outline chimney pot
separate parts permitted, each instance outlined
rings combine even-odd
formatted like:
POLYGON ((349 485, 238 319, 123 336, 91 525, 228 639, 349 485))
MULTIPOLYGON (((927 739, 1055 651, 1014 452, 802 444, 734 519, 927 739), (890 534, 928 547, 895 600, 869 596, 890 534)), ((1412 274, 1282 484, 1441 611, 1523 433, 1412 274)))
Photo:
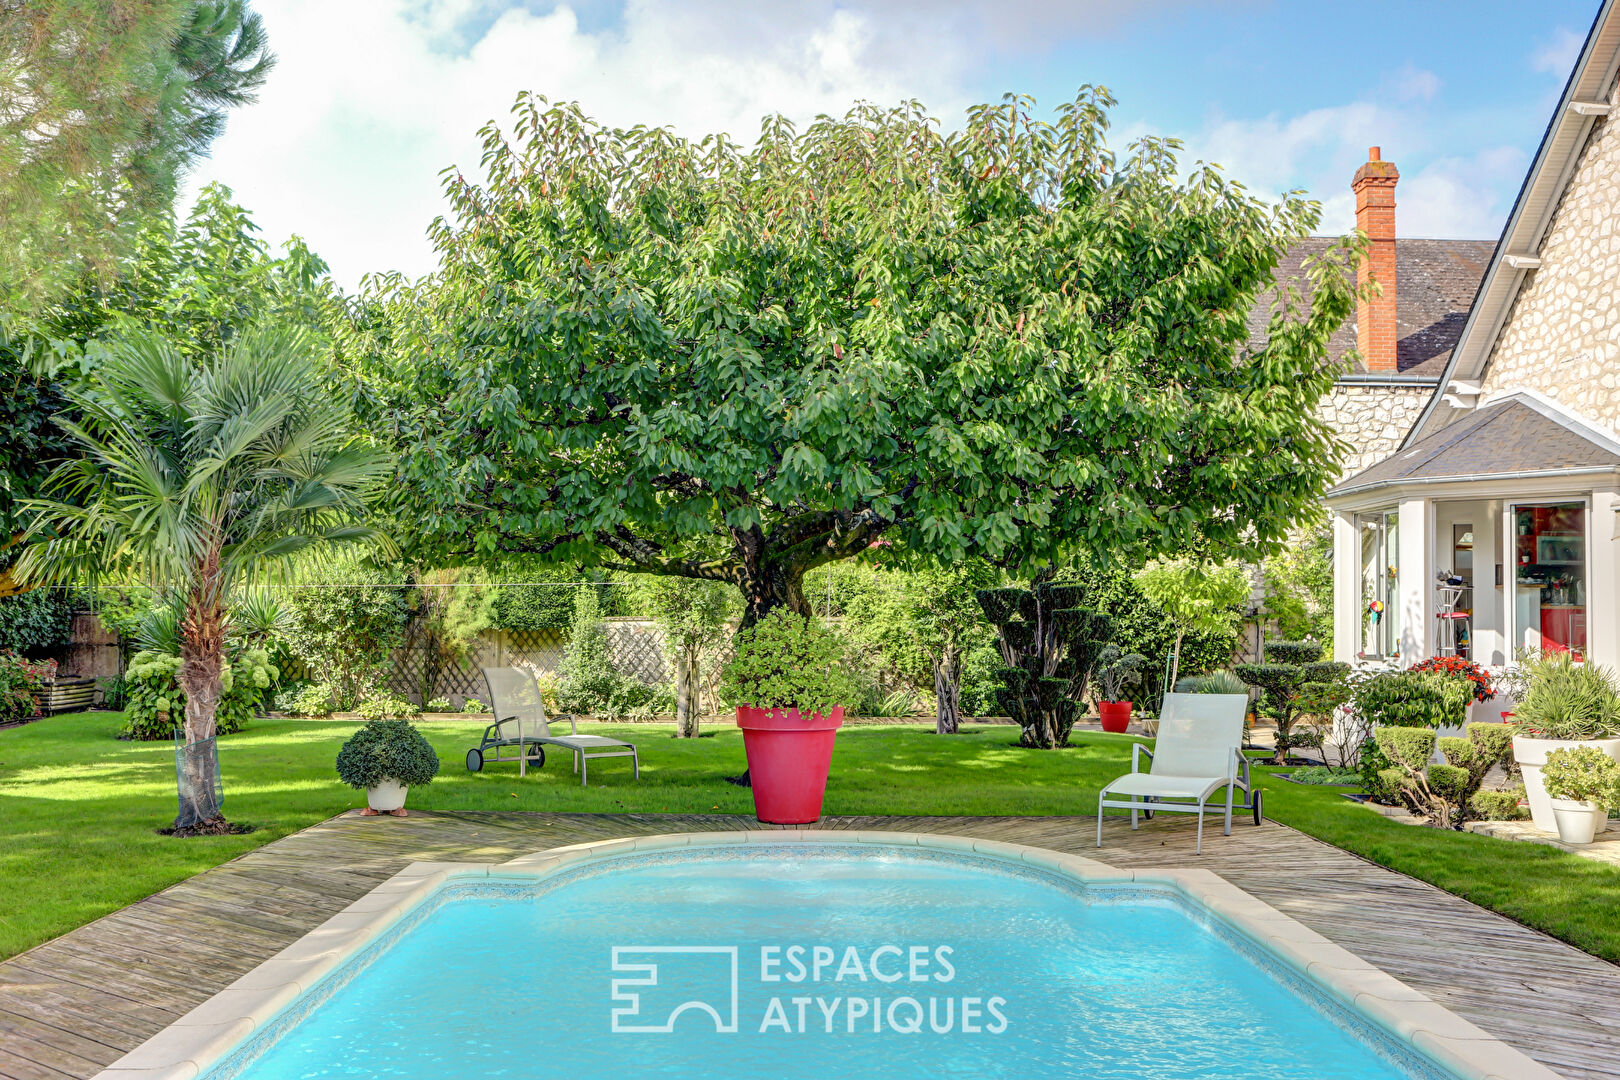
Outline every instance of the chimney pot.
POLYGON ((1374 146, 1369 148, 1368 157, 1369 161, 1377 161, 1381 160, 1381 148, 1377 146, 1374 146))

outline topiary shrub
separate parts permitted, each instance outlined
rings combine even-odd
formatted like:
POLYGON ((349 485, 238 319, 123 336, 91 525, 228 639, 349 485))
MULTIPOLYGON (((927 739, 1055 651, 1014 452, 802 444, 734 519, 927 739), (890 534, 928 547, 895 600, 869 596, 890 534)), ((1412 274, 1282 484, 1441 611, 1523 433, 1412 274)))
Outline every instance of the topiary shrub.
POLYGON ((336 770, 341 781, 357 789, 373 788, 389 778, 407 787, 426 785, 438 774, 440 762, 431 744, 413 725, 403 719, 381 719, 368 722, 353 734, 342 746, 336 758, 336 770))
POLYGON ((858 689, 845 661, 844 643, 834 632, 819 623, 779 607, 751 627, 738 633, 734 655, 721 670, 720 695, 733 706, 749 705, 758 708, 796 708, 801 712, 829 713, 834 707, 848 704, 858 689))
POLYGON ((1001 685, 995 695, 1000 711, 1021 725, 1020 745, 1045 749, 1066 745, 1077 715, 1078 704, 1085 696, 1098 659, 1107 644, 1110 628, 1108 618, 1082 605, 1085 591, 1083 586, 1040 582, 1031 590, 1012 588, 979 590, 974 594, 987 618, 996 628, 1004 666, 995 672, 1001 685))
POLYGON ((1528 808, 1520 805, 1525 798, 1525 789, 1521 786, 1505 791, 1480 790, 1470 797, 1469 806, 1473 819, 1495 821, 1526 819, 1530 817, 1528 808))
POLYGON ((1232 670, 1241 680, 1262 692, 1259 708, 1274 719, 1277 725, 1274 763, 1283 764, 1291 747, 1305 743, 1320 746, 1319 725, 1297 735, 1294 726, 1303 715, 1322 716, 1310 710, 1323 707, 1337 698, 1336 687, 1344 684, 1349 672, 1348 664, 1322 660, 1323 644, 1313 641, 1274 641, 1266 644, 1263 663, 1235 665, 1232 670))
POLYGON ((1473 798, 1490 769, 1510 757, 1512 728, 1506 724, 1468 724, 1466 737, 1439 738, 1431 728, 1400 726, 1381 727, 1374 732, 1375 743, 1390 763, 1380 775, 1382 783, 1399 794, 1405 804, 1437 827, 1458 828, 1474 814, 1473 798), (1437 746, 1446 760, 1443 765, 1431 762, 1437 746))

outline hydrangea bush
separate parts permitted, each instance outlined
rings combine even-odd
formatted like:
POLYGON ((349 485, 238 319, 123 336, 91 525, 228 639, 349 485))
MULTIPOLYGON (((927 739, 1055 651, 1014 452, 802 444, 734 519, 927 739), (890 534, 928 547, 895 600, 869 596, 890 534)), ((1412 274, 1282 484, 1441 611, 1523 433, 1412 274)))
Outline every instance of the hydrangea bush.
MULTIPOLYGON (((184 716, 185 697, 179 686, 178 675, 182 662, 179 656, 148 650, 135 655, 125 673, 126 700, 126 724, 119 737, 140 740, 170 739, 184 716)), ((257 709, 263 705, 280 672, 270 662, 267 649, 250 648, 241 651, 225 662, 221 678, 222 693, 217 712, 218 734, 230 734, 241 730, 257 709)))

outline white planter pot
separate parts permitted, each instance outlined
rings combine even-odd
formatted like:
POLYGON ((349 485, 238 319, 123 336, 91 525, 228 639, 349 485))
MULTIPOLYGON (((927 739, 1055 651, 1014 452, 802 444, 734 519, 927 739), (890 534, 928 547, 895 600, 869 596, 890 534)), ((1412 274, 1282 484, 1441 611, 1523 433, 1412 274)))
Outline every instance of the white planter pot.
MULTIPOLYGON (((1570 749, 1580 747, 1594 747, 1620 763, 1620 738, 1596 740, 1555 740, 1516 735, 1513 739, 1514 758, 1521 768, 1534 826, 1538 829, 1550 832, 1557 831, 1558 827, 1553 812, 1552 801, 1546 792, 1542 779, 1541 770, 1550 752, 1557 749, 1570 749)), ((1606 829, 1607 817, 1599 817, 1596 830, 1601 833, 1606 829)))
POLYGON ((379 813, 388 813, 403 808, 406 799, 407 787, 390 778, 385 779, 376 786, 366 789, 369 808, 379 813))
POLYGON ((1607 808, 1594 803, 1557 799, 1551 799, 1550 803, 1559 837, 1565 843, 1576 845, 1591 843, 1600 823, 1606 820, 1607 808))

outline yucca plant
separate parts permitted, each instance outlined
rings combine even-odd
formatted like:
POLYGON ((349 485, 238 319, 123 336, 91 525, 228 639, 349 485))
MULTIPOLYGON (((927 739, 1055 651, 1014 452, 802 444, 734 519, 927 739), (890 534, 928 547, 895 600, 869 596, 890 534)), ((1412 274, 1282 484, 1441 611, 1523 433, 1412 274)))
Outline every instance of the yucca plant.
MULTIPOLYGON (((349 408, 323 386, 314 362, 314 341, 303 331, 252 326, 239 333, 223 351, 197 364, 161 335, 137 332, 111 348, 103 363, 67 393, 80 418, 58 420, 80 453, 55 469, 44 498, 30 501, 32 543, 17 568, 25 582, 81 582, 102 577, 145 581, 174 599, 179 626, 180 685, 186 696, 183 734, 188 745, 212 738, 224 680, 232 598, 254 583, 287 568, 291 557, 374 536, 363 520, 367 505, 390 463, 387 457, 356 439, 349 408)), ((211 754, 186 754, 186 767, 200 773, 184 777, 177 829, 221 821, 217 796, 217 764, 211 754)))

